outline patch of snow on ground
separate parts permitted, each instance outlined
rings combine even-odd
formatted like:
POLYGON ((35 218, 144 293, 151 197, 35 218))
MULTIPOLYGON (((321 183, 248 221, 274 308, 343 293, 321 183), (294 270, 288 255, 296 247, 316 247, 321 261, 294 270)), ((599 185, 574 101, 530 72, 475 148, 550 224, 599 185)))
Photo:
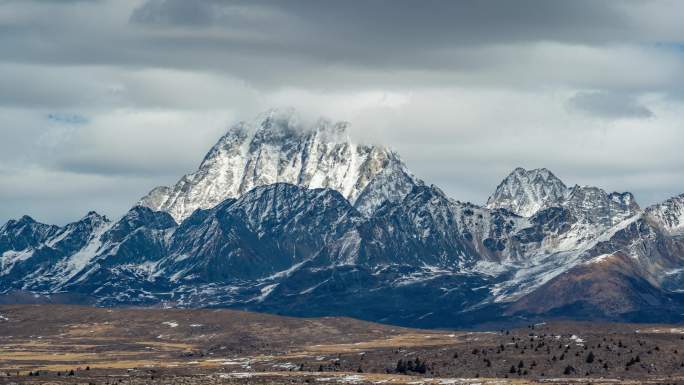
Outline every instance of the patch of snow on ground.
POLYGON ((293 370, 298 368, 299 366, 293 363, 287 362, 286 363, 278 364, 273 365, 274 368, 289 370, 293 370))
POLYGON ((179 324, 177 322, 173 321, 168 321, 161 323, 165 325, 166 325, 172 328, 175 328, 179 326, 179 324))
POLYGON ((665 329, 654 328, 650 329, 647 329, 643 330, 639 329, 635 330, 635 333, 646 333, 667 334, 684 334, 684 328, 673 328, 665 329))
POLYGON ((333 381, 343 383, 356 384, 360 383, 364 381, 364 377, 360 375, 344 375, 346 376, 338 377, 328 377, 318 378, 317 381, 322 382, 328 382, 333 381))
POLYGON ((243 368, 244 369, 251 369, 251 365, 252 361, 248 358, 239 358, 231 360, 229 359, 225 360, 221 360, 224 362, 220 363, 225 366, 239 366, 243 368))
POLYGON ((364 379, 362 376, 358 375, 348 375, 341 378, 341 381, 347 383, 358 383, 363 381, 364 379))
POLYGON ((225 379, 229 379, 234 378, 232 379, 246 378, 250 378, 254 376, 254 373, 250 373, 244 372, 246 373, 236 373, 220 374, 219 377, 225 379))
POLYGON ((585 341, 581 338, 576 335, 573 335, 569 338, 572 340, 578 344, 576 345, 583 345, 585 341))

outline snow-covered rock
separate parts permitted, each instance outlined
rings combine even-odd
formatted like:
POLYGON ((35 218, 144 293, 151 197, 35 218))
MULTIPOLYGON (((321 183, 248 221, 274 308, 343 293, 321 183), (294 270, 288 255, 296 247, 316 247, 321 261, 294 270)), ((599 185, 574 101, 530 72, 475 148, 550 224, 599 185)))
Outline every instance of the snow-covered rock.
POLYGON ((492 196, 487 200, 487 208, 503 208, 521 216, 528 217, 545 208, 557 206, 565 199, 568 193, 568 189, 564 183, 548 170, 544 168, 529 170, 518 167, 501 182, 492 196))
POLYGON ((338 191, 353 204, 377 175, 387 169, 383 176, 385 180, 395 179, 394 187, 384 183, 375 190, 366 192, 362 207, 367 213, 386 199, 397 200, 396 194, 406 193, 406 184, 417 183, 396 154, 386 147, 353 143, 347 132, 348 123, 342 122, 335 123, 322 119, 312 124, 303 121, 294 110, 270 110, 250 122, 241 122, 231 128, 208 153, 197 171, 184 177, 173 187, 157 187, 138 203, 157 211, 168 211, 179 223, 198 208, 205 209, 213 207, 228 198, 236 198, 256 187, 283 182, 310 188, 330 188, 338 191))
POLYGON ((684 232, 684 194, 671 198, 659 204, 651 206, 646 209, 647 216, 655 221, 670 233, 679 233, 684 232))
POLYGON ((567 197, 560 205, 566 208, 578 219, 608 227, 613 226, 641 212, 639 205, 636 202, 632 194, 628 192, 620 193, 615 192, 609 193, 597 187, 579 186, 575 186, 570 189, 567 197))

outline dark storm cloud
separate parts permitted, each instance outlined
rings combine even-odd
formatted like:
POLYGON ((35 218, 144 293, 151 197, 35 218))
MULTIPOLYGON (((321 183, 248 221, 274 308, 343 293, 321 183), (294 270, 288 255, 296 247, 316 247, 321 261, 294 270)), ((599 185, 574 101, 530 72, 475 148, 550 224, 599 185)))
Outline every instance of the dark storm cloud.
MULTIPOLYGON (((544 87, 551 85, 587 87, 593 78, 565 66, 561 56, 570 48, 624 49, 624 44, 661 46, 678 42, 684 32, 677 22, 653 23, 648 20, 684 9, 684 5, 675 3, 665 12, 651 4, 641 2, 549 1, 436 1, 380 0, 362 1, 297 0, 287 1, 152 0, 146 1, 64 4, 49 2, 50 6, 36 7, 34 1, 10 2, 17 10, 9 9, 5 18, 0 17, 0 43, 7 61, 62 65, 121 66, 131 68, 170 68, 188 71, 206 71, 240 78, 261 89, 289 86, 325 89, 376 85, 384 87, 436 86, 445 84, 544 87)), ((654 87, 662 89, 671 80, 649 79, 646 84, 622 84, 622 79, 606 82, 598 87, 620 90, 631 86, 633 92, 652 91, 654 87)), ((646 74, 635 75, 635 82, 658 71, 679 72, 682 68, 680 61, 675 68, 645 68, 646 74)), ((678 80, 667 91, 673 93, 684 85, 678 80)), ((589 60, 575 64, 583 66, 595 64, 589 60)), ((631 70, 628 65, 624 70, 616 68, 617 74, 631 70)))
POLYGON ((4 40, 16 47, 7 53, 19 60, 49 60, 95 64, 116 63, 133 65, 198 66, 220 70, 220 64, 235 58, 239 63, 253 59, 274 59, 274 64, 287 65, 282 56, 291 57, 291 66, 318 62, 389 68, 415 68, 476 66, 462 49, 488 45, 537 42, 559 42, 577 44, 592 44, 639 40, 668 39, 667 33, 640 24, 633 14, 639 11, 620 2, 562 1, 421 1, 418 7, 415 1, 270 1, 152 0, 135 7, 116 7, 117 11, 98 14, 92 5, 78 7, 52 5, 50 9, 23 16, 28 23, 5 22, 4 40), (130 20, 131 25, 148 29, 127 29, 111 23, 119 17, 130 20), (90 30, 86 40, 83 31, 68 26, 75 22, 90 30), (466 56, 462 59, 449 54, 454 52, 466 56), (98 38, 107 38, 107 44, 99 44, 98 38), (51 29, 62 32, 47 37, 51 29), (225 59, 212 65, 212 59, 225 59), (180 32, 173 26, 186 28, 180 32), (95 19, 83 21, 86 16, 95 19))
MULTIPOLYGON (((396 70, 476 73, 489 68, 498 70, 529 54, 530 47, 541 42, 585 46, 662 43, 682 38, 682 30, 644 22, 642 2, 576 1, 544 0, 498 1, 382 0, 358 1, 304 0, 282 1, 150 0, 133 11, 130 20, 135 25, 146 26, 158 31, 151 41, 168 49, 184 47, 195 53, 223 57, 229 70, 236 71, 256 82, 281 83, 284 75, 268 76, 273 70, 277 73, 291 71, 288 80, 304 82, 313 66, 329 66, 348 67, 386 73, 396 70), (173 26, 190 28, 192 32, 180 36, 173 26), (501 47, 513 47, 519 56, 501 47), (236 60, 238 69, 229 66, 232 60, 236 60), (244 70, 251 68, 257 73, 251 74, 244 70), (271 63, 270 70, 260 63, 271 63), (255 59, 253 65, 244 65, 255 59)), ((424 84, 427 76, 400 76, 406 83, 424 84)), ((382 83, 382 76, 372 76, 382 83)))
MULTIPOLYGON (((478 51, 484 46, 554 42, 581 44, 608 43, 643 36, 644 32, 627 11, 616 3, 584 1, 523 1, 519 2, 485 1, 444 1, 428 0, 419 2, 403 0, 347 1, 309 0, 279 1, 151 0, 133 11, 130 19, 133 24, 149 26, 158 30, 149 42, 169 49, 184 47, 195 53, 223 57, 227 63, 235 59, 242 75, 249 66, 244 63, 256 58, 256 70, 262 73, 270 71, 257 63, 271 62, 273 68, 293 71, 291 77, 297 80, 305 78, 312 64, 349 66, 381 71, 402 70, 472 70, 493 65, 488 60, 511 60, 478 51), (194 32, 181 37, 173 26, 194 28, 194 32)), ((282 76, 273 79, 255 74, 251 79, 278 83, 282 76)))
MULTIPOLYGON (((418 43, 433 47, 461 43, 499 43, 534 40, 549 40, 575 42, 600 41, 623 38, 636 30, 630 16, 620 3, 600 2, 586 0, 572 1, 560 1, 526 0, 513 2, 486 0, 445 1, 441 0, 373 0, 361 2, 352 1, 310 0, 277 1, 273 0, 250 1, 181 0, 149 0, 132 13, 131 21, 140 23, 205 27, 219 25, 226 28, 234 27, 231 22, 259 21, 253 17, 269 9, 273 14, 290 15, 285 21, 298 21, 301 25, 292 25, 292 34, 312 30, 332 39, 333 43, 347 42, 364 46, 411 46, 418 43)), ((307 40, 316 40, 320 35, 309 35, 307 40)), ((267 31, 273 26, 261 25, 267 31)))

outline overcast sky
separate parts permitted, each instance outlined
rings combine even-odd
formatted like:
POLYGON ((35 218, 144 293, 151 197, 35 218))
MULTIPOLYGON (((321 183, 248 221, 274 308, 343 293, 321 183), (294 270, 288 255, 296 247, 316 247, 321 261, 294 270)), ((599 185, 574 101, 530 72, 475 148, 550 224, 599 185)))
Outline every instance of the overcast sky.
POLYGON ((271 107, 294 107, 303 113, 352 122, 352 134, 360 141, 384 143, 396 149, 413 172, 429 183, 435 183, 454 198, 483 204, 502 178, 515 167, 548 167, 567 184, 595 185, 611 191, 633 191, 642 207, 684 191, 684 1, 575 1, 291 0, 222 1, 216 0, 0 0, 0 223, 26 213, 44 222, 63 224, 94 210, 117 218, 155 185, 169 184, 195 169, 208 149, 233 121, 248 119, 271 107))

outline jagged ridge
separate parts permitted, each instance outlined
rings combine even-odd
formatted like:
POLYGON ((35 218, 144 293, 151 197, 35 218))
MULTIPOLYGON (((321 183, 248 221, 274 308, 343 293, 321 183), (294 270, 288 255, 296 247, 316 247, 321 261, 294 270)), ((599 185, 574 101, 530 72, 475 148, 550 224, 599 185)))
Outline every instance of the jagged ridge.
POLYGON ((0 294, 23 290, 50 295, 67 292, 101 305, 172 303, 178 306, 229 306, 299 315, 350 315, 414 326, 454 326, 492 320, 491 315, 506 310, 509 315, 540 316, 551 314, 583 315, 563 309, 593 308, 612 319, 638 320, 640 314, 658 315, 658 303, 669 316, 683 313, 684 303, 676 296, 684 287, 683 195, 642 210, 630 193, 609 193, 597 187, 575 186, 570 188, 546 169, 528 170, 517 168, 499 185, 485 207, 453 200, 435 186, 427 186, 414 177, 394 153, 384 147, 355 145, 346 137, 346 124, 322 121, 308 127, 298 122, 295 114, 272 111, 253 122, 236 125, 210 150, 199 169, 170 188, 157 188, 115 223, 93 212, 80 220, 63 227, 40 224, 27 216, 0 227, 0 294), (620 287, 619 292, 605 294, 606 287, 620 287))
POLYGON ((367 214, 386 200, 399 199, 409 186, 420 182, 408 172, 398 156, 386 147, 354 144, 347 134, 348 123, 342 122, 335 123, 322 119, 312 124, 305 123, 293 110, 270 110, 250 122, 241 122, 231 128, 209 152, 196 172, 185 176, 173 187, 156 187, 138 203, 154 210, 168 211, 179 223, 199 208, 211 208, 228 198, 236 198, 256 187, 281 182, 289 183, 309 188, 330 188, 338 191, 354 205, 361 195, 365 196, 359 204, 361 211, 367 214), (384 180, 397 180, 394 184, 385 183, 373 192, 365 190, 380 173, 384 180))
POLYGON ((541 210, 550 207, 558 206, 568 196, 568 189, 564 183, 548 170, 544 168, 528 170, 518 167, 501 182, 492 196, 487 200, 487 208, 503 208, 522 216, 529 217, 541 210))

